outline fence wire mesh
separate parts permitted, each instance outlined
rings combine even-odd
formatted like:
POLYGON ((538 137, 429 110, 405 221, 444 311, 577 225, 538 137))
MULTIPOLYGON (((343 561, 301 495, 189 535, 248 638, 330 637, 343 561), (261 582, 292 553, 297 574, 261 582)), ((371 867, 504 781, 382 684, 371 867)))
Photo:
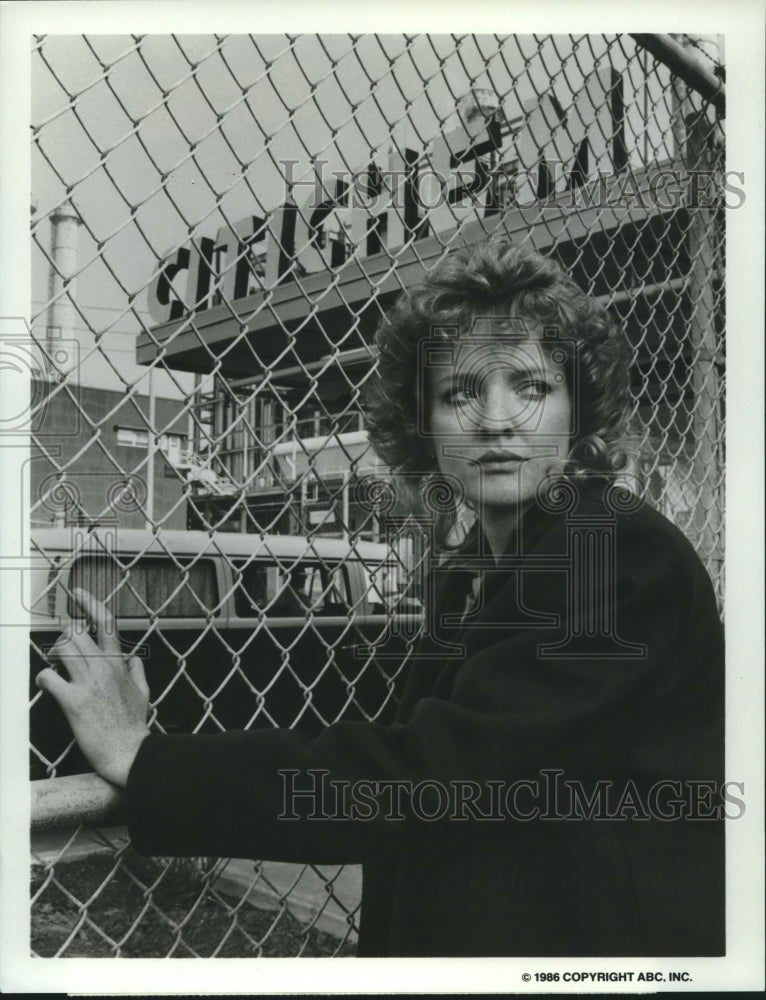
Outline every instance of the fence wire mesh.
MULTIPOLYGON (((126 644, 144 658, 152 692, 152 727, 162 731, 203 731, 281 725, 315 732, 339 718, 390 719, 417 634, 421 596, 411 584, 425 555, 419 534, 387 508, 386 471, 367 444, 361 395, 375 368, 371 336, 397 294, 456 246, 473 245, 500 231, 553 256, 621 322, 633 349, 631 464, 644 495, 687 534, 712 576, 723 609, 724 245, 723 55, 717 38, 694 36, 332 36, 44 36, 33 41, 33 436, 29 481, 34 547, 32 677, 44 662, 73 587, 81 586, 113 604, 126 644)), ((150 862, 133 854, 122 827, 72 823, 33 835, 33 951, 44 956, 352 954, 360 896, 357 870, 210 860, 150 862)), ((63 781, 87 770, 57 710, 31 686, 31 777, 63 781)))

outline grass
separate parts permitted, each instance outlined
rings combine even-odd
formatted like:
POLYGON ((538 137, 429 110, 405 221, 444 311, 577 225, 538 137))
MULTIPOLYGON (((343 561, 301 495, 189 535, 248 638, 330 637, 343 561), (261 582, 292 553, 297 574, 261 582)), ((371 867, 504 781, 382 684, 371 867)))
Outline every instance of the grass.
POLYGON ((97 853, 82 860, 57 864, 54 870, 40 865, 32 868, 32 952, 41 957, 296 957, 354 956, 355 944, 301 924, 287 909, 265 910, 227 896, 213 887, 219 863, 198 859, 176 859, 169 861, 143 858, 129 848, 118 855, 97 853))

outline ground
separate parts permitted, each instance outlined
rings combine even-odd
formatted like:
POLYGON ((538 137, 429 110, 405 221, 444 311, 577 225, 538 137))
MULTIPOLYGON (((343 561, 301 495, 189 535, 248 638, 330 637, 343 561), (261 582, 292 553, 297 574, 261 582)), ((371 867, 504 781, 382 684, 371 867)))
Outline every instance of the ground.
POLYGON ((275 910, 263 910, 220 891, 215 885, 216 863, 201 859, 177 859, 171 862, 142 858, 129 848, 116 855, 105 853, 49 868, 40 864, 32 869, 32 953, 42 957, 201 957, 354 956, 355 945, 302 923, 284 906, 275 910))

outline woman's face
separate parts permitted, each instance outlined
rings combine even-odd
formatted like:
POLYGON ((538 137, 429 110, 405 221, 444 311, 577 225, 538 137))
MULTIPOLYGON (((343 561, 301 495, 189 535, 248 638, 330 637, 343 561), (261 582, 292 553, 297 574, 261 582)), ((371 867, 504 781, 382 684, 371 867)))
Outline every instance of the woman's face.
POLYGON ((478 510, 498 513, 497 508, 515 508, 530 501, 552 465, 568 457, 572 430, 572 403, 565 375, 565 354, 556 344, 544 346, 530 330, 517 333, 506 330, 504 336, 482 336, 477 327, 471 336, 446 346, 450 363, 429 367, 427 374, 429 426, 440 470, 457 478, 464 487, 466 499, 478 510))

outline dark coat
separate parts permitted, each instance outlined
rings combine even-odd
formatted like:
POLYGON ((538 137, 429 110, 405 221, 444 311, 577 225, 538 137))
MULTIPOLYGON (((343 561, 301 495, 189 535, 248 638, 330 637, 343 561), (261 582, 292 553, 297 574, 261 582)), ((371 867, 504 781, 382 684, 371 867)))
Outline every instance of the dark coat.
POLYGON ((364 873, 359 955, 601 955, 696 956, 724 954, 724 824, 715 806, 723 778, 723 640, 713 590, 699 559, 679 530, 645 504, 624 512, 604 504, 600 490, 588 489, 573 511, 535 511, 524 519, 506 565, 484 570, 483 598, 473 616, 460 621, 475 564, 469 550, 433 574, 436 612, 411 669, 397 719, 391 726, 339 721, 315 738, 280 729, 212 736, 150 736, 144 742, 128 778, 130 832, 137 850, 149 854, 230 856, 319 863, 363 863, 364 873), (431 783, 393 803, 391 789, 353 784, 390 780, 431 783), (356 814, 328 782, 352 782, 356 814), (285 800, 287 786, 317 793, 285 800), (576 781, 596 812, 571 791, 576 781), (463 799, 441 799, 436 783, 463 799), (602 582, 585 600, 588 580, 602 582))

